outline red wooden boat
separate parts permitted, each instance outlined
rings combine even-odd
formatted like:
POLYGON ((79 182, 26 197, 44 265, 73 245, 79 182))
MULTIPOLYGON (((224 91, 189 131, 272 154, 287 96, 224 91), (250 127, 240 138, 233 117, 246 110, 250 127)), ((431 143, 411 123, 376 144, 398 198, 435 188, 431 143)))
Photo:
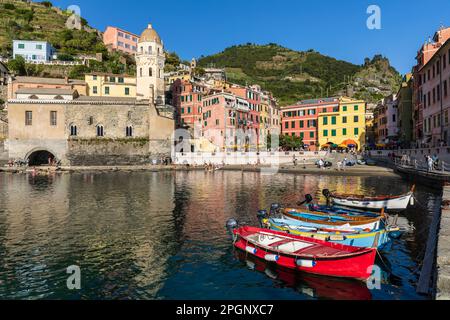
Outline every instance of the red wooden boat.
POLYGON ((235 247, 263 260, 273 262, 282 267, 319 275, 358 279, 363 280, 368 279, 371 275, 376 255, 376 249, 370 248, 362 248, 343 245, 310 238, 286 234, 286 233, 252 227, 246 226, 233 230, 236 237, 235 247))

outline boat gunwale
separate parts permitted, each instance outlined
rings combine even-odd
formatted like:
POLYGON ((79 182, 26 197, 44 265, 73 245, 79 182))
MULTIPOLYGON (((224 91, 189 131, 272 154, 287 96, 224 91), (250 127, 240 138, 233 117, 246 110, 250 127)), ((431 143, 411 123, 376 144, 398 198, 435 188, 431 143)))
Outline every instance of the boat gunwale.
POLYGON ((253 244, 255 247, 264 249, 268 252, 273 253, 280 255, 303 259, 307 260, 318 261, 341 260, 352 258, 367 254, 371 254, 375 249, 371 248, 358 247, 354 247, 325 241, 311 238, 306 238, 301 236, 293 235, 288 236, 281 232, 269 230, 271 232, 263 231, 258 231, 256 230, 252 233, 245 236, 239 233, 240 228, 236 231, 237 235, 247 242, 253 244), (270 235, 277 236, 288 239, 291 238, 295 238, 291 241, 297 241, 335 249, 339 250, 341 252, 347 252, 343 254, 336 256, 328 256, 306 255, 291 253, 278 250, 256 243, 247 237, 256 234, 260 234, 270 236, 270 235), (352 252, 345 249, 357 249, 352 252))

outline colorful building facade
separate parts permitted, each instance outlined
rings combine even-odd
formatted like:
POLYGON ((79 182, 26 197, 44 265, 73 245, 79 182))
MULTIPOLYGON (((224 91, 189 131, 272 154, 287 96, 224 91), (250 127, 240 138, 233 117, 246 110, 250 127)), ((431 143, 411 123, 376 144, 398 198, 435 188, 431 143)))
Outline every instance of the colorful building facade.
POLYGON ((281 108, 281 131, 283 135, 296 136, 302 138, 305 148, 315 152, 320 149, 319 134, 319 123, 318 121, 320 113, 326 113, 337 112, 339 109, 339 99, 335 98, 322 99, 304 100, 295 105, 281 108))
POLYGON ((121 97, 136 97, 136 77, 132 77, 127 75, 122 75, 102 73, 93 73, 85 75, 85 80, 87 88, 87 96, 121 97))
POLYGON ((108 26, 105 31, 103 35, 103 41, 106 46, 112 50, 116 50, 132 55, 137 52, 137 47, 139 39, 139 36, 125 30, 112 26, 108 26))
POLYGON ((318 118, 318 137, 319 135, 318 141, 321 148, 327 145, 336 145, 340 146, 344 144, 350 148, 361 150, 365 147, 366 139, 366 102, 361 100, 355 100, 341 96, 339 99, 339 106, 331 112, 320 112, 318 118))
POLYGON ((18 55, 22 57, 28 62, 47 62, 53 59, 56 54, 56 50, 49 42, 43 41, 16 40, 13 40, 13 56, 14 60, 18 55))

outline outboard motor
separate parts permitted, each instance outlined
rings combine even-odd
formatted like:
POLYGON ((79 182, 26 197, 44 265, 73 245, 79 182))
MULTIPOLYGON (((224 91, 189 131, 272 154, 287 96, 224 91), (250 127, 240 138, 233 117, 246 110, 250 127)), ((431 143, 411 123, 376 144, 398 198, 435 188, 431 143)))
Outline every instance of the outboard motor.
POLYGON ((270 216, 273 216, 278 215, 281 208, 281 205, 277 203, 273 203, 271 206, 270 211, 270 216))
POLYGON ((232 237, 234 240, 234 235, 233 231, 238 228, 239 225, 237 220, 233 218, 230 218, 226 223, 226 229, 227 229, 229 233, 232 237))
POLYGON ((331 193, 329 189, 324 189, 322 192, 322 193, 325 197, 326 199, 326 203, 327 207, 330 207, 331 205, 331 193))
POLYGON ((268 218, 268 214, 267 210, 259 210, 257 213, 257 217, 260 224, 260 227, 263 228, 264 228, 263 220, 267 218, 268 218))
POLYGON ((309 203, 313 202, 313 198, 310 194, 306 194, 305 196, 305 200, 297 202, 298 207, 299 206, 302 206, 306 204, 311 204, 309 203))

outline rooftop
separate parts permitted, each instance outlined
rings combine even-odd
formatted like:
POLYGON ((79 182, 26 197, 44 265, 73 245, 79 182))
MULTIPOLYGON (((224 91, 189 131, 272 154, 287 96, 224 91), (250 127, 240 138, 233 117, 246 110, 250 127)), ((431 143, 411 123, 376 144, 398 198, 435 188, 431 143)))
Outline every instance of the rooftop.
POLYGON ((73 95, 75 91, 70 89, 65 89, 45 88, 21 88, 16 91, 17 94, 38 94, 59 95, 73 95))
POLYGON ((50 78, 36 77, 16 76, 13 81, 16 82, 24 83, 43 84, 65 85, 71 84, 84 85, 85 85, 85 81, 83 80, 68 79, 66 83, 66 79, 60 78, 50 78))

